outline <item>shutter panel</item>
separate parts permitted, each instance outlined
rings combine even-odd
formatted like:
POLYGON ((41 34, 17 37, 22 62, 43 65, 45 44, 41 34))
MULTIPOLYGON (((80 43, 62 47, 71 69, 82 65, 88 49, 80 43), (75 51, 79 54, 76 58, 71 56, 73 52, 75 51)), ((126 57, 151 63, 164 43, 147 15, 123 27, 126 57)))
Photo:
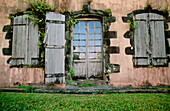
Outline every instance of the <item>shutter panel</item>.
POLYGON ((65 26, 64 22, 65 20, 65 16, 63 15, 52 12, 50 12, 46 14, 46 27, 48 32, 46 32, 45 43, 46 41, 45 56, 45 83, 65 83, 64 70, 65 72, 64 55, 64 50, 65 32, 65 26))
POLYGON ((136 27, 134 31, 134 44, 135 50, 134 61, 134 65, 137 66, 146 66, 150 64, 149 55, 151 52, 149 48, 149 41, 150 41, 148 33, 148 25, 147 27, 148 18, 147 20, 148 14, 146 13, 142 13, 144 14, 139 14, 135 16, 135 19, 139 19, 139 21, 137 21, 137 23, 136 27))
POLYGON ((165 38, 164 27, 164 23, 163 19, 164 19, 162 15, 154 14, 155 13, 150 13, 149 16, 150 22, 151 34, 152 46, 151 44, 152 52, 152 65, 157 66, 166 65, 167 63, 165 44, 165 38))
POLYGON ((39 52, 39 47, 37 43, 38 39, 39 39, 38 30, 38 25, 33 24, 29 18, 28 19, 28 15, 22 15, 24 16, 19 16, 14 18, 13 36, 12 54, 12 58, 11 65, 29 65, 33 65, 38 64, 39 52))
POLYGON ((28 18, 24 18, 23 16, 17 16, 19 17, 15 17, 14 20, 13 35, 12 53, 12 58, 13 58, 11 62, 11 65, 18 65, 25 64, 26 60, 25 62, 26 54, 25 56, 26 52, 26 39, 28 35, 28 18))

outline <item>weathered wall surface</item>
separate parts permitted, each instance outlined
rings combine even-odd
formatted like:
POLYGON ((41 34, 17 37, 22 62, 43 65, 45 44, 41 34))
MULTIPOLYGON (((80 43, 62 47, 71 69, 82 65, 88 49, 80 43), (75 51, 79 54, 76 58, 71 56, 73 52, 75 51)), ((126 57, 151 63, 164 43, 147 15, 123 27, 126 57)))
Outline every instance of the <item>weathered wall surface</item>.
MULTIPOLYGON (((120 53, 118 54, 111 54, 110 57, 110 62, 113 64, 119 64, 120 66, 120 73, 114 73, 110 74, 110 82, 111 86, 116 86, 114 87, 122 86, 126 86, 130 85, 134 87, 137 87, 148 84, 156 85, 165 84, 170 84, 170 67, 164 68, 134 68, 133 66, 132 59, 132 55, 126 55, 125 52, 125 48, 131 46, 130 43, 130 39, 127 39, 122 36, 126 33, 125 32, 129 30, 129 27, 127 23, 123 23, 122 18, 122 16, 128 16, 126 15, 134 10, 141 9, 143 9, 146 4, 147 0, 94 0, 91 4, 91 8, 93 9, 102 10, 111 9, 112 15, 116 17, 116 22, 112 23, 109 29, 109 31, 116 31, 117 33, 117 38, 115 38, 111 39, 111 46, 115 46, 120 47, 120 53)), ((7 61, 10 56, 4 56, 2 52, 2 48, 4 48, 8 47, 8 40, 5 40, 6 32, 2 31, 4 26, 10 24, 10 21, 7 16, 11 13, 15 13, 16 8, 15 5, 23 10, 25 10, 27 6, 26 4, 20 4, 20 0, 1 0, 0 3, 0 59, 0 87, 3 86, 11 86, 16 82, 20 82, 21 84, 32 83, 37 83, 44 82, 44 73, 43 69, 39 68, 39 69, 32 68, 27 69, 21 68, 9 68, 7 61)), ((52 5, 57 3, 58 1, 58 9, 55 11, 58 12, 60 7, 63 9, 77 11, 82 9, 82 5, 85 4, 86 0, 45 0, 47 1, 52 5)), ((153 8, 157 8, 161 7, 163 10, 168 3, 170 6, 170 0, 150 0, 152 3, 153 8)))

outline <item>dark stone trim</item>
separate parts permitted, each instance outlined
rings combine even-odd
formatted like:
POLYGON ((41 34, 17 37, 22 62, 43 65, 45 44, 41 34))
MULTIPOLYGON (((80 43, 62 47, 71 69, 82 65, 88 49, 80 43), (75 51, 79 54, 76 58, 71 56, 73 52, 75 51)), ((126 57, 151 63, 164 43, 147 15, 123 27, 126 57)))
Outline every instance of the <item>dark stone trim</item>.
POLYGON ((166 38, 170 38, 170 29, 169 31, 165 31, 165 36, 166 38))
POLYGON ((165 16, 164 17, 168 16, 164 14, 163 11, 156 10, 154 9, 149 11, 141 9, 138 10, 136 10, 131 13, 128 14, 128 17, 132 17, 132 15, 134 15, 144 13, 156 13, 157 14, 165 16))
POLYGON ((122 17, 123 22, 126 22, 126 24, 128 20, 132 20, 131 19, 130 17, 122 17))
POLYGON ((167 22, 170 22, 170 17, 168 17, 167 20, 167 22))
POLYGON ((164 29, 169 29, 169 25, 168 24, 164 24, 164 29))
POLYGON ((103 37, 108 38, 117 38, 117 32, 115 31, 108 31, 107 33, 106 31, 104 35, 106 35, 103 37))
POLYGON ((132 49, 130 48, 132 47, 129 47, 125 48, 125 53, 128 55, 133 55, 134 54, 134 50, 132 49))
POLYGON ((117 19, 113 16, 111 16, 109 20, 109 23, 115 22, 116 20, 117 19))
POLYGON ((120 48, 118 47, 110 47, 107 53, 113 54, 116 53, 120 53, 120 48))
POLYGON ((3 55, 12 55, 12 49, 10 48, 4 48, 2 49, 3 55))
POLYGON ((107 65, 106 63, 106 67, 107 73, 120 73, 120 65, 118 64, 112 64, 108 63, 107 65))
POLYGON ((124 34, 124 38, 130 38, 132 36, 130 31, 128 31, 124 34))

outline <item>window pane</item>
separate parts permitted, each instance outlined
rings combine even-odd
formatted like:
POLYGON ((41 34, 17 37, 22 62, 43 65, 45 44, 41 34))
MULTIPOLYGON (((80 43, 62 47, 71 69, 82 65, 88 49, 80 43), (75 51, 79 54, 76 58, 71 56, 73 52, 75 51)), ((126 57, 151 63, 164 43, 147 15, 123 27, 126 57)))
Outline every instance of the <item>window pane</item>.
POLYGON ((101 23, 99 22, 95 22, 95 27, 100 27, 101 25, 101 23))
POLYGON ((94 27, 94 22, 89 22, 89 27, 94 27))
POLYGON ((89 28, 89 33, 94 33, 94 28, 89 28))
POLYGON ((79 27, 79 22, 78 22, 73 26, 75 27, 79 27))
POLYGON ((97 52, 101 52, 101 47, 95 47, 95 51, 97 52))
POLYGON ((94 41, 89 41, 89 45, 92 46, 94 46, 94 41))
POLYGON ((85 41, 80 41, 80 46, 85 46, 85 41))
POLYGON ((95 39, 101 39, 101 34, 96 34, 95 37, 95 39))
POLYGON ((80 22, 80 27, 85 27, 85 22, 80 22))
POLYGON ((80 52, 85 52, 85 50, 86 52, 85 47, 80 47, 80 52))
POLYGON ((94 47, 90 47, 89 50, 89 52, 94 52, 94 47))
POLYGON ((89 34, 89 39, 94 39, 94 34, 89 34))
POLYGON ((101 33, 101 29, 99 28, 95 28, 95 33, 101 33))
POLYGON ((78 46, 78 41, 73 41, 73 45, 76 46, 78 46))
POLYGON ((80 56, 78 56, 82 59, 85 58, 85 53, 80 53, 80 56))
POLYGON ((79 33, 79 29, 78 28, 74 28, 73 31, 73 33, 79 33))
POLYGON ((85 28, 80 28, 80 33, 85 33, 85 28))
POLYGON ((80 39, 85 39, 85 35, 80 35, 80 39))
POLYGON ((97 41, 99 40, 95 41, 95 45, 101 45, 101 41, 97 41))
POLYGON ((79 52, 79 47, 77 47, 73 46, 74 53, 75 52, 79 52))
POLYGON ((79 35, 73 35, 74 39, 79 39, 78 36, 79 35))

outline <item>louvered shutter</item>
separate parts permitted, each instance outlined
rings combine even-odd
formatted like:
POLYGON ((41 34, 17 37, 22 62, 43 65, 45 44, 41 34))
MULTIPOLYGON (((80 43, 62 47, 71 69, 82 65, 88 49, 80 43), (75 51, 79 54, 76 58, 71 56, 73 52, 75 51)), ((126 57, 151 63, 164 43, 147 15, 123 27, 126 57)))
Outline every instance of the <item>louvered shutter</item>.
POLYGON ((167 64, 166 51, 165 46, 166 48, 165 43, 165 38, 164 27, 164 23, 163 19, 164 19, 162 15, 154 14, 155 13, 150 13, 149 16, 150 23, 151 35, 151 39, 152 57, 151 55, 152 61, 152 65, 156 66, 160 66, 165 65, 167 64))
POLYGON ((63 15, 52 12, 48 12, 46 15, 46 29, 47 27, 45 40, 44 42, 46 43, 45 52, 45 82, 46 84, 51 83, 65 83, 65 78, 64 71, 65 73, 64 56, 64 50, 65 32, 65 16, 63 15))
POLYGON ((10 63, 11 66, 29 65, 33 65, 38 64, 39 52, 39 48, 37 42, 39 38, 38 31, 38 26, 32 23, 31 19, 26 15, 22 15, 24 16, 18 16, 14 18, 13 30, 13 34, 12 51, 12 59, 10 63))
POLYGON ((149 44, 150 38, 148 32, 148 23, 147 25, 148 20, 148 18, 147 20, 148 14, 146 13, 142 13, 144 14, 139 14, 135 16, 136 21, 136 25, 137 24, 135 29, 134 32, 134 46, 135 50, 134 61, 134 65, 137 66, 146 66, 150 64, 149 55, 151 52, 149 48, 149 44))

